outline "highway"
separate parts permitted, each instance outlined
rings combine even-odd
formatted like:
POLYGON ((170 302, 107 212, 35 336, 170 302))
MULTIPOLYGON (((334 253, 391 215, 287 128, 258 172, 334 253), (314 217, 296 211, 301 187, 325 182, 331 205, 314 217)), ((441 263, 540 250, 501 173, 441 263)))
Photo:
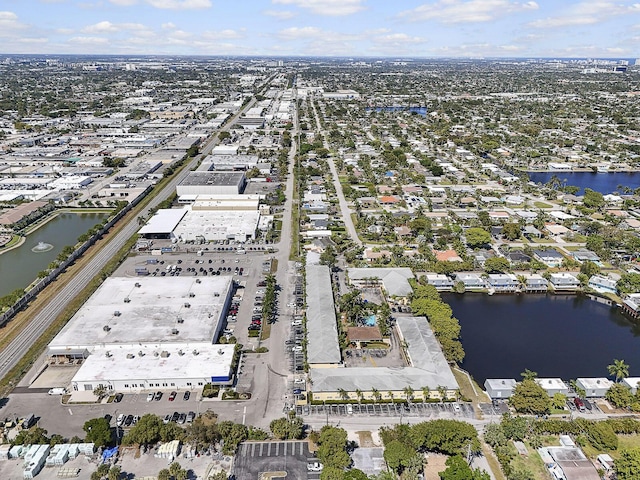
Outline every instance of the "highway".
MULTIPOLYGON (((118 225, 114 228, 120 228, 116 235, 109 239, 101 246, 100 250, 64 287, 61 292, 41 309, 7 347, 0 352, 0 377, 6 376, 28 350, 35 341, 39 338, 83 288, 95 277, 106 264, 140 228, 137 217, 133 216, 125 225, 118 225)), ((183 180, 197 163, 200 157, 206 156, 217 143, 219 131, 228 131, 238 117, 255 104, 255 97, 219 130, 208 139, 201 151, 200 155, 194 158, 158 192, 146 207, 151 210, 175 192, 177 184, 183 180)))

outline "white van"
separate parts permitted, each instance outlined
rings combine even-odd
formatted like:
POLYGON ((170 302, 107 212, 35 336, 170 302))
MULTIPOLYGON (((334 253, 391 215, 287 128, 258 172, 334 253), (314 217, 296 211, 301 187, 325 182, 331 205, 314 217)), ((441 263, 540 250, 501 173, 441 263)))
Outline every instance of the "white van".
POLYGON ((55 387, 57 388, 52 388, 48 391, 48 395, 63 395, 66 393, 66 389, 61 387, 55 387))

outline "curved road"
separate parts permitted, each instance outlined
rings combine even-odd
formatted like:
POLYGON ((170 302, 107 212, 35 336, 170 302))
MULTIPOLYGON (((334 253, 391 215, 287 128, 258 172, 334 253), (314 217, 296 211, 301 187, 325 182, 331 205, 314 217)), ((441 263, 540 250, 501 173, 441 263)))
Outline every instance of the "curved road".
MULTIPOLYGON (((63 311, 71 300, 73 300, 86 284, 92 280, 104 266, 124 245, 131 236, 140 228, 137 217, 132 217, 128 223, 122 226, 119 232, 104 244, 100 250, 64 287, 60 293, 35 314, 29 323, 0 354, 0 377, 4 377, 16 365, 31 346, 46 330, 63 311)), ((191 160, 179 174, 174 176, 164 188, 155 195, 146 208, 153 208, 166 199, 175 191, 177 184, 186 177, 201 156, 206 156, 217 142, 217 131, 203 147, 201 155, 191 160)), ((251 99, 220 131, 228 130, 239 116, 254 105, 255 99, 251 99)))

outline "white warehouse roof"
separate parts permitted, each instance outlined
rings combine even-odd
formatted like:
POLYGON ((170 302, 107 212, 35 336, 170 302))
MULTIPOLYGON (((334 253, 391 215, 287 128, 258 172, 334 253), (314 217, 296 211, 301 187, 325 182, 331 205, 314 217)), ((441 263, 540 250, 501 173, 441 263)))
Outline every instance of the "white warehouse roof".
POLYGON ((164 209, 158 210, 156 214, 139 230, 139 234, 143 235, 156 234, 170 234, 180 222, 187 212, 187 210, 183 208, 184 209, 164 209))
POLYGON ((49 354, 63 354, 69 350, 91 349, 102 344, 129 344, 133 342, 151 343, 156 342, 213 342, 218 331, 225 304, 231 290, 232 276, 198 277, 110 277, 104 282, 49 344, 49 354), (178 334, 171 332, 175 328, 178 334))
POLYGON ((341 364, 341 352, 339 346, 337 324, 329 267, 318 265, 308 265, 306 269, 306 278, 307 286, 306 290, 308 307, 306 312, 307 320, 307 359, 309 364, 341 364))

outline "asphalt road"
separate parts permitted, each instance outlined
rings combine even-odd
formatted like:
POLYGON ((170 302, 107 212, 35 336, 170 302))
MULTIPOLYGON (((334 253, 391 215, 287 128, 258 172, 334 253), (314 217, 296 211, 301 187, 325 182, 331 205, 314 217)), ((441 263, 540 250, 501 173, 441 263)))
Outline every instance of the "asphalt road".
MULTIPOLYGON (((61 292, 33 316, 32 320, 0 354, 0 377, 4 377, 20 360, 30 347, 45 331, 82 289, 87 283, 91 281, 106 264, 139 228, 138 219, 135 217, 123 226, 117 234, 101 246, 100 250, 85 267, 80 270, 64 287, 61 292)), ((180 173, 174 176, 162 190, 156 194, 148 205, 150 210, 166 199, 176 190, 177 184, 183 180, 197 163, 200 156, 206 156, 217 143, 218 137, 217 132, 204 145, 201 155, 192 159, 180 173)), ((236 116, 218 131, 227 131, 239 116, 254 105, 256 99, 252 99, 240 110, 236 116)))

